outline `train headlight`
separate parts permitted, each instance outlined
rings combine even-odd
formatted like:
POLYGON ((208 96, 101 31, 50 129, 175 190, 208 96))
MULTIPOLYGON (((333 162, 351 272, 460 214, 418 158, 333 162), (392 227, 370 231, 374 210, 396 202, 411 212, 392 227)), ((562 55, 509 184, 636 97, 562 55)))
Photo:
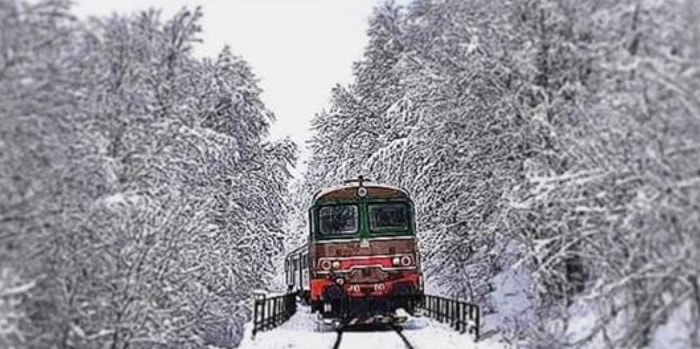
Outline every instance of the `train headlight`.
POLYGON ((400 261, 401 265, 406 266, 410 266, 412 264, 412 260, 410 256, 402 256, 400 261))
POLYGON ((342 286, 344 284, 344 280, 343 278, 340 278, 336 279, 336 282, 337 284, 342 286))
POLYGON ((330 270, 331 266, 331 262, 328 260, 321 260, 319 263, 319 265, 321 269, 326 271, 330 270))
POLYGON ((333 261, 332 264, 332 268, 335 269, 339 269, 340 267, 340 262, 338 261, 333 261))
POLYGON ((400 263, 400 259, 399 257, 395 257, 392 259, 392 263, 394 266, 398 266, 400 263))

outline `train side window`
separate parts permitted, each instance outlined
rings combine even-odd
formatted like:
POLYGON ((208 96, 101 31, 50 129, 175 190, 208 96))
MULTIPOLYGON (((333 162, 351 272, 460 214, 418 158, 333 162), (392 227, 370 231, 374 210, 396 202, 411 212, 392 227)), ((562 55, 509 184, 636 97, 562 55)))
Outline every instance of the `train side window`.
POLYGON ((284 265, 285 271, 286 281, 288 285, 293 283, 291 278, 292 274, 289 272, 290 264, 290 260, 288 259, 286 259, 284 265))

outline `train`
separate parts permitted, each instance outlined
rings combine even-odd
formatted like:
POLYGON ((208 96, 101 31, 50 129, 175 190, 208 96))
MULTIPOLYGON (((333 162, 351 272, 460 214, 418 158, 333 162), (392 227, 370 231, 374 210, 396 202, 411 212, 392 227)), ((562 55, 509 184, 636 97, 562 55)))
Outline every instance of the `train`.
POLYGON ((284 263, 285 277, 288 291, 297 293, 300 299, 308 303, 312 311, 325 321, 341 322, 345 325, 378 322, 402 322, 415 311, 414 304, 424 293, 423 276, 417 238, 414 204, 408 191, 396 186, 378 183, 361 177, 348 180, 339 185, 323 189, 314 194, 308 213, 309 229, 306 242, 286 255, 284 263))

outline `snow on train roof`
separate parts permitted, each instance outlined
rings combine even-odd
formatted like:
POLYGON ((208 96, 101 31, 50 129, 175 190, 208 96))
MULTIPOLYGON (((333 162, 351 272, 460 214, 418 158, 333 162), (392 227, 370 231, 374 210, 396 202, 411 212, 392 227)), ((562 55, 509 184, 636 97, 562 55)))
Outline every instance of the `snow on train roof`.
MULTIPOLYGON (((313 198, 314 201, 321 197, 333 192, 345 189, 358 188, 360 187, 360 181, 354 181, 347 183, 327 188, 321 190, 316 193, 313 198)), ((371 182, 363 181, 362 186, 366 188, 375 188, 386 189, 396 191, 403 193, 406 197, 410 197, 409 193, 404 189, 396 186, 371 182)))

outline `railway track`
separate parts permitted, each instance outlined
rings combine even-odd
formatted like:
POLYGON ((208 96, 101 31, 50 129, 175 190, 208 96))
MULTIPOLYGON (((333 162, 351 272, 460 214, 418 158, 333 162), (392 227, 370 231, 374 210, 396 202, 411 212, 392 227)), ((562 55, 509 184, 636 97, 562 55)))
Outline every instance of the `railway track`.
MULTIPOLYGON (((410 343, 406 337, 402 332, 404 330, 400 327, 395 325, 390 325, 390 328, 400 337, 404 344, 406 349, 415 349, 415 347, 410 343)), ((333 349, 340 349, 341 347, 342 338, 344 331, 341 327, 340 329, 336 330, 337 334, 336 339, 333 346, 333 349)))
POLYGON ((339 349, 342 338, 343 331, 342 329, 338 329, 337 332, 337 336, 334 344, 333 349, 339 349))
POLYGON ((391 325, 392 331, 393 329, 395 333, 397 333, 404 343, 406 347, 406 349, 415 349, 411 343, 408 340, 403 333, 403 328, 400 327, 395 325, 391 325))

